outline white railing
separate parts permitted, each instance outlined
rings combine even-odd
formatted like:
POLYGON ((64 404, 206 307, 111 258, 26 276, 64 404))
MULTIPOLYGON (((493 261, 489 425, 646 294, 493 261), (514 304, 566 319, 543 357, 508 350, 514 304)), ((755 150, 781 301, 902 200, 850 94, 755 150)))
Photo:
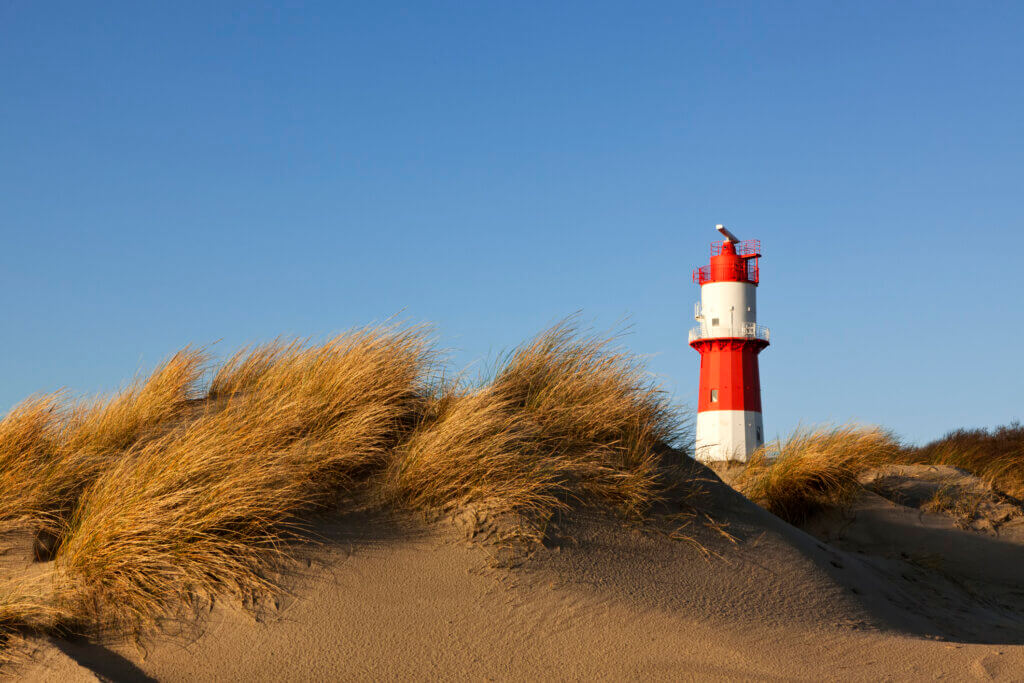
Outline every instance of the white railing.
POLYGON ((770 342, 770 328, 752 322, 748 322, 734 328, 726 326, 710 326, 703 324, 690 330, 689 335, 689 342, 707 338, 738 338, 757 339, 770 342))

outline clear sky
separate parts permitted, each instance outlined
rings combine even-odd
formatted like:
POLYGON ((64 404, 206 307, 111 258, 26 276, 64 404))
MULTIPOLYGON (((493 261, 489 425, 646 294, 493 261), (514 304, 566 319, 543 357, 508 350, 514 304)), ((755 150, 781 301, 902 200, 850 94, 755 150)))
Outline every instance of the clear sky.
POLYGON ((706 261, 715 222, 763 243, 759 320, 772 329, 772 346, 761 355, 766 433, 783 435, 798 424, 853 419, 884 424, 910 440, 925 441, 956 427, 1001 424, 1024 415, 1022 256, 1024 252, 1024 4, 1007 2, 725 2, 97 3, 1 0, 0 10, 0 281, 4 314, 0 339, 0 409, 40 390, 109 391, 186 344, 211 344, 217 353, 280 335, 319 336, 395 315, 434 323, 456 366, 491 357, 575 310, 601 328, 628 317, 633 331, 625 340, 682 401, 695 405, 699 360, 685 339, 699 293, 690 271, 706 261))

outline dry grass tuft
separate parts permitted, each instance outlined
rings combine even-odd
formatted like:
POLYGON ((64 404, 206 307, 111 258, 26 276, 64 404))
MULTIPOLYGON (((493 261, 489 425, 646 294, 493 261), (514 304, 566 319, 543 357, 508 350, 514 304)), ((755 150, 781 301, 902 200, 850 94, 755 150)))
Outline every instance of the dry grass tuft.
POLYGON ((487 501, 508 511, 535 512, 540 514, 562 504, 554 493, 560 480, 559 463, 545 448, 539 426, 515 408, 512 402, 496 393, 491 387, 475 390, 451 387, 432 403, 423 420, 397 452, 385 479, 385 495, 400 506, 416 509, 444 509, 457 505, 487 501))
POLYGON ((495 512, 516 512, 532 521, 537 533, 555 511, 580 503, 613 507, 626 515, 640 515, 665 488, 659 468, 661 451, 678 438, 682 430, 678 413, 661 390, 654 385, 638 358, 612 346, 613 340, 581 335, 573 324, 563 322, 508 354, 488 383, 477 389, 451 387, 444 391, 397 454, 387 475, 386 492, 399 504, 421 509, 442 508, 469 503, 483 504, 495 512))
POLYGON ((55 528, 70 509, 78 495, 109 463, 135 444, 163 433, 185 418, 188 411, 188 400, 195 397, 206 358, 201 352, 185 349, 158 367, 148 379, 138 381, 111 399, 72 403, 61 393, 31 399, 16 408, 0 422, 0 519, 21 521, 55 528))
POLYGON ((962 429, 951 432, 944 437, 917 449, 908 449, 904 454, 904 459, 913 462, 950 465, 967 471, 989 482, 1000 491, 1019 499, 1024 499, 1024 425, 1016 422, 990 430, 978 429, 970 430, 962 429))
POLYGON ((51 583, 47 575, 38 575, 26 580, 5 580, 0 586, 0 637, 17 629, 33 632, 45 632, 60 626, 69 615, 53 599, 51 583))
POLYGON ((736 479, 735 486, 749 498, 774 514, 792 523, 801 523, 817 511, 847 505, 860 489, 858 478, 867 469, 896 460, 901 446, 890 433, 880 428, 848 425, 797 430, 785 441, 772 442, 759 449, 736 479))
POLYGON ((158 366, 147 379, 137 381, 113 398, 81 403, 71 407, 62 427, 52 458, 47 462, 45 485, 39 498, 49 510, 67 512, 85 487, 128 450, 167 434, 187 419, 192 411, 190 402, 200 395, 199 384, 208 359, 202 351, 186 348, 158 366))
POLYGON ((14 664, 25 661, 28 657, 28 649, 24 647, 10 647, 28 635, 51 633, 59 631, 70 615, 57 603, 52 594, 52 585, 47 575, 22 578, 7 579, 0 584, 0 665, 14 664))
POLYGON ((45 490, 45 482, 50 469, 48 465, 57 447, 63 397, 60 393, 31 398, 18 405, 0 421, 0 519, 7 520, 36 519, 42 510, 41 489, 45 490))
MULTIPOLYGON (((751 499, 788 521, 799 523, 819 509, 846 505, 859 490, 858 477, 866 470, 887 463, 917 463, 950 465, 971 473, 990 483, 996 490, 1019 499, 1024 497, 1024 425, 1015 423, 993 430, 958 430, 921 448, 902 447, 890 433, 878 428, 847 425, 839 427, 797 431, 787 441, 768 444, 754 456, 737 478, 735 485, 751 499)), ((972 498, 955 501, 950 490, 941 490, 927 505, 928 510, 945 512, 964 519, 975 519, 978 501, 972 498)))
POLYGON ((357 489, 397 508, 439 511, 466 504, 521 516, 538 532, 554 512, 579 504, 604 506, 632 516, 642 514, 668 485, 660 456, 683 432, 680 416, 637 358, 613 346, 613 340, 580 333, 571 322, 556 326, 512 352, 482 387, 436 381, 436 356, 423 328, 386 325, 357 330, 318 345, 284 339, 238 352, 218 368, 204 397, 198 385, 207 361, 201 353, 187 349, 113 399, 76 405, 59 395, 28 400, 0 423, 0 516, 44 524, 58 537, 49 599, 16 594, 6 604, 0 595, 0 630, 46 628, 50 622, 74 629, 109 628, 143 631, 161 619, 225 593, 243 598, 274 588, 273 578, 307 510, 336 503, 357 489))
POLYGON ((75 406, 60 439, 60 451, 83 460, 102 461, 104 457, 123 452, 143 440, 155 437, 167 432, 189 414, 189 401, 200 396, 199 384, 208 360, 202 351, 186 348, 163 363, 144 381, 138 381, 111 399, 101 399, 75 406))
POLYGON ((252 350, 252 356, 265 360, 271 347, 273 361, 262 365, 241 361, 246 376, 192 423, 137 447, 103 472, 84 494, 68 525, 66 539, 56 558, 61 596, 82 620, 139 629, 188 600, 225 592, 241 596, 270 587, 266 572, 283 553, 285 539, 298 511, 326 502, 362 468, 382 465, 389 450, 397 443, 421 403, 430 353, 427 343, 418 329, 369 328, 338 337, 322 345, 277 344, 252 350))
POLYGON ((616 339, 582 333, 571 320, 558 324, 512 352, 499 367, 491 384, 496 394, 509 401, 513 409, 522 411, 539 425, 550 448, 558 457, 571 463, 571 490, 582 499, 613 506, 628 514, 640 514, 658 494, 657 478, 660 448, 680 441, 684 428, 680 413, 650 375, 641 359, 614 345, 616 339))
POLYGON ((966 489, 962 486, 950 485, 946 485, 938 487, 932 496, 921 505, 922 510, 951 517, 956 521, 957 525, 963 528, 968 528, 976 521, 984 518, 985 509, 990 503, 991 495, 986 492, 966 489))
POLYGON ((304 342, 300 340, 291 340, 279 339, 269 343, 253 347, 246 347, 233 354, 220 365, 211 381, 207 396, 211 399, 218 399, 246 392, 253 388, 273 369, 289 358, 293 358, 303 350, 304 342))

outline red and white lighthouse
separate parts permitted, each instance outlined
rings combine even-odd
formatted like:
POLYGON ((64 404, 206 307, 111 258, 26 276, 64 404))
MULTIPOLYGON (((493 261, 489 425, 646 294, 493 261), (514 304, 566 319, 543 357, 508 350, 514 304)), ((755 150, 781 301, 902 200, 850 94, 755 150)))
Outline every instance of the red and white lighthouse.
POLYGON ((712 243, 710 263, 693 271, 693 279, 701 288, 701 302, 695 306, 695 318, 700 324, 689 332, 689 344, 701 354, 700 386, 696 431, 695 457, 702 461, 746 461, 752 452, 764 443, 758 355, 769 343, 769 329, 757 324, 756 292, 759 279, 760 240, 740 241, 721 224, 715 227, 726 239, 712 243))

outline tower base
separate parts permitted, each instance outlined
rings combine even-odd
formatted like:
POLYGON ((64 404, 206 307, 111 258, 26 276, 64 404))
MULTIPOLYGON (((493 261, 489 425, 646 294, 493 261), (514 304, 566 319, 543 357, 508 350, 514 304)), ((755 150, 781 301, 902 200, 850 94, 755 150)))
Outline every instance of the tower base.
POLYGON ((712 462, 729 461, 746 462, 754 451, 764 443, 762 414, 758 411, 722 410, 698 411, 696 429, 696 441, 694 457, 701 462, 712 462))

